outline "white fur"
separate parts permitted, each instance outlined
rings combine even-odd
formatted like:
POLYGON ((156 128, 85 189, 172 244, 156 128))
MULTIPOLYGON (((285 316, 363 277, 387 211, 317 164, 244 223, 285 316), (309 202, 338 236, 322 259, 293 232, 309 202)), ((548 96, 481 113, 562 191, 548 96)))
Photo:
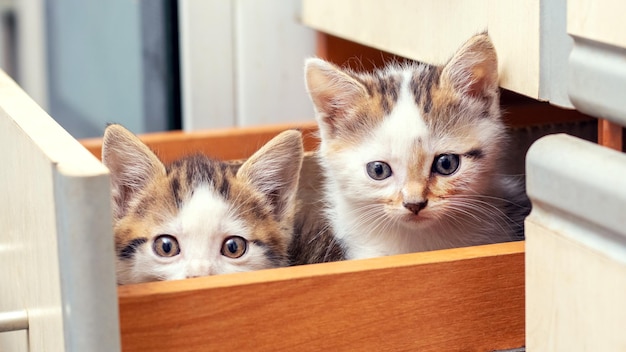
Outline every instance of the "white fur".
MULTIPOLYGON (((207 185, 203 185, 196 188, 192 197, 185 203, 177 216, 150 235, 150 239, 146 244, 139 247, 131 270, 132 282, 138 282, 158 280, 171 280, 260 269, 269 267, 270 263, 264 254, 264 249, 248 241, 248 248, 245 254, 239 258, 229 258, 221 254, 222 243, 227 237, 235 235, 251 240, 252 230, 241 220, 237 218, 235 210, 218 194, 207 185), (180 254, 172 257, 160 257, 154 253, 152 244, 155 238, 162 234, 169 234, 177 238, 180 248, 180 254)), ((125 278, 119 277, 120 282, 124 284, 125 278)))
MULTIPOLYGON (((463 207, 463 211, 455 213, 453 218, 448 215, 445 201, 430 199, 427 207, 409 221, 411 212, 402 206, 402 202, 390 202, 398 197, 410 201, 420 197, 431 171, 431 166, 435 156, 444 153, 467 154, 472 146, 468 144, 473 140, 483 140, 487 138, 500 138, 501 126, 497 123, 476 120, 474 128, 468 128, 469 134, 475 138, 442 135, 432 136, 415 103, 414 98, 408 87, 412 73, 406 69, 402 74, 403 81, 398 100, 390 115, 355 147, 344 148, 337 152, 331 149, 329 140, 323 140, 320 147, 320 153, 328 175, 326 187, 326 198, 329 202, 328 216, 336 237, 343 243, 347 259, 363 258, 403 253, 489 243, 497 241, 488 234, 494 232, 494 224, 486 225, 482 222, 484 209, 477 205, 474 209, 463 207), (367 174, 365 165, 372 161, 384 161, 392 167, 393 176, 381 181, 372 180, 367 174), (418 174, 409 177, 409 167, 420 167, 418 174)), ((483 191, 489 187, 490 179, 474 180, 480 175, 480 171, 469 157, 461 160, 460 168, 455 174, 447 177, 464 177, 475 182, 465 192, 470 193, 483 191)), ((496 220, 492 220, 498 226, 503 226, 496 220)))

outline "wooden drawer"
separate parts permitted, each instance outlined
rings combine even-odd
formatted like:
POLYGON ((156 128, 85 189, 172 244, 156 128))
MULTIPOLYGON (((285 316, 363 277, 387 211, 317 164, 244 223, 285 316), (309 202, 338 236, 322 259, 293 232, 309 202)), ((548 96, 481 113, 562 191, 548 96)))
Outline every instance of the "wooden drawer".
POLYGON ((335 1, 331 0, 303 0, 303 22, 314 29, 408 58, 434 64, 444 63, 471 35, 487 30, 497 48, 502 87, 536 99, 549 101, 555 105, 571 106, 567 94, 567 59, 573 42, 566 34, 566 1, 522 1, 474 0, 469 1, 439 0, 415 1, 393 0, 388 1, 362 0, 335 1))
MULTIPOLYGON (((171 282, 160 282, 123 286, 118 289, 122 347, 134 351, 219 349, 268 350, 412 350, 439 351, 470 350, 483 351, 519 347, 524 344, 524 242, 519 242, 371 259, 276 269, 171 282), (165 330, 168 337, 162 340, 165 330)), ((298 128, 303 132, 306 150, 314 150, 318 143, 315 123, 185 133, 173 132, 143 135, 142 140, 168 162, 191 152, 201 152, 223 159, 244 159, 281 131, 288 128, 298 128)), ((536 103, 509 106, 507 116, 516 147, 511 148, 512 158, 522 164, 526 149, 539 136, 565 130, 591 140, 595 134, 595 123, 582 115, 536 103), (559 115, 563 122, 578 118, 579 122, 548 125, 538 124, 544 114, 559 115), (536 124, 529 124, 533 116, 536 124)), ((304 162, 300 195, 305 204, 319 204, 315 171, 320 167, 309 153, 304 162)), ((100 139, 82 142, 97 157, 100 153, 100 139)))
MULTIPOLYGON (((524 242, 519 242, 372 259, 302 266, 167 282, 146 283, 119 287, 120 324, 123 349, 131 351, 253 350, 262 351, 289 350, 416 350, 435 351, 466 350, 486 351, 522 346, 524 339, 524 242)), ((141 138, 167 162, 193 151, 201 152, 225 159, 245 158, 283 129, 297 127, 304 132, 306 150, 312 150, 317 144, 315 123, 300 125, 286 125, 188 133, 176 132, 145 135, 141 138)), ((311 177, 317 168, 313 156, 307 155, 304 165, 301 194, 314 197, 316 184, 311 177)), ((100 140, 82 141, 86 147, 96 155, 100 153, 100 140)))
MULTIPOLYGON (((101 140, 84 141, 82 146, 64 131, 5 75, 0 74, 0 144, 3 148, 0 182, 6 195, 0 199, 4 232, 0 232, 0 271, 5 279, 0 289, 0 309, 27 312, 29 328, 26 334, 8 336, 0 332, 0 349, 23 351, 61 350, 74 351, 132 351, 187 350, 354 350, 487 351, 524 346, 524 242, 508 243, 371 259, 285 268, 168 282, 159 282, 115 287, 114 254, 111 224, 109 182, 107 171, 84 147, 99 157, 101 140)), ((166 162, 191 152, 205 152, 219 158, 238 159, 247 157, 281 130, 298 127, 304 132, 306 149, 313 150, 316 144, 314 123, 189 133, 175 132, 141 136, 166 162)), ((595 135, 595 124, 584 119, 574 124, 520 126, 512 128, 518 147, 511 149, 520 159, 531 141, 547 133, 566 130, 591 138, 595 135)), ((533 115, 552 113, 545 104, 531 109, 527 105, 507 108, 510 117, 534 111, 533 115)), ((305 179, 315 160, 309 156, 303 169, 305 179)), ((304 192, 315 185, 304 183, 304 192)))

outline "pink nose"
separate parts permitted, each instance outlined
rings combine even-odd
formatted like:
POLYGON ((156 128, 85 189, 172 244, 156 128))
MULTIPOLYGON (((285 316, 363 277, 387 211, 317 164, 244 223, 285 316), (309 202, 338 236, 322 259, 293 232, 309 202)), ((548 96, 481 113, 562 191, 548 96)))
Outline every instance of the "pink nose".
POLYGON ((212 275, 212 269, 210 263, 203 261, 194 261, 188 265, 187 269, 187 273, 186 278, 192 278, 212 275))

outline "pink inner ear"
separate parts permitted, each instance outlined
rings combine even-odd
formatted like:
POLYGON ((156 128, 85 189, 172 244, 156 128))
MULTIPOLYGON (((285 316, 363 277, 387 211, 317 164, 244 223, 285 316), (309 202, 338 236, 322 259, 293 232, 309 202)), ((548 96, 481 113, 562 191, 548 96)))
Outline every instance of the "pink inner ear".
POLYGON ((356 80, 347 73, 335 66, 327 62, 320 60, 308 62, 306 75, 307 87, 312 99, 318 110, 326 113, 352 105, 357 100, 361 97, 367 94, 365 88, 356 80))
POLYGON ((443 69, 442 76, 443 80, 460 93, 475 97, 486 97, 491 95, 498 90, 498 72, 497 55, 495 49, 488 36, 482 34, 470 38, 458 51, 443 69))
POLYGON ((468 95, 476 97, 482 97, 487 95, 492 89, 496 89, 498 85, 497 78, 497 69, 494 70, 495 63, 491 62, 488 60, 478 64, 471 68, 470 81, 467 91, 468 95))

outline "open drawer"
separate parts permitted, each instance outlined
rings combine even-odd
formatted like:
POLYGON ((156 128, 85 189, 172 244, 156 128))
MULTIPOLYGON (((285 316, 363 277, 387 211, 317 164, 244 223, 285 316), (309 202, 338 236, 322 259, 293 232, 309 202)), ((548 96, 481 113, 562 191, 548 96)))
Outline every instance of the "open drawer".
MULTIPOLYGON (((82 141, 82 146, 61 128, 6 76, 0 74, 0 144, 3 148, 0 181, 4 195, 1 200, 0 269, 4 279, 0 289, 0 312, 11 311, 23 313, 20 322, 29 328, 24 332, 0 333, 0 350, 23 351, 115 351, 120 349, 130 351, 265 350, 350 350, 489 351, 524 346, 524 242, 518 242, 353 261, 320 264, 166 282, 158 282, 115 287, 108 171, 84 147, 99 157, 100 140, 82 141)), ((317 144, 314 124, 307 124, 186 133, 174 132, 141 136, 166 162, 190 152, 204 152, 218 158, 231 159, 245 158, 283 129, 297 127, 304 132, 306 150, 313 150, 317 144)), ((595 135, 595 123, 583 122, 514 128, 515 142, 523 146, 514 150, 522 156, 531 141, 546 133, 562 131, 565 127, 586 137, 595 135)), ((303 182, 302 194, 314 193, 315 182, 303 182)), ((315 160, 309 156, 303 169, 305 179, 315 160)))
MULTIPOLYGON (((524 341, 524 242, 520 242, 372 259, 320 264, 166 282, 119 286, 120 324, 123 349, 131 351, 264 350, 270 351, 281 350, 423 350, 442 351, 465 350, 487 351, 522 346, 524 341)), ((303 131, 306 149, 310 150, 317 145, 314 123, 295 126, 279 126, 190 133, 174 132, 140 136, 166 163, 194 150, 225 159, 245 158, 283 129, 297 127, 303 131)), ((305 158, 300 193, 303 198, 314 197, 317 185, 314 179, 315 160, 310 154, 305 158)), ((100 151, 100 140, 89 140, 82 143, 97 156, 100 151)), ((308 199, 303 199, 305 203, 316 203, 308 199)))
MULTIPOLYGON (((490 351, 524 346, 524 242, 518 242, 362 260, 320 264, 166 282, 158 282, 118 287, 122 349, 136 351, 175 350, 179 351, 212 350, 359 350, 490 351)), ((191 152, 200 152, 226 160, 246 158, 275 135, 287 128, 298 128, 303 132, 305 149, 312 152, 318 144, 315 123, 193 132, 169 132, 139 136, 167 163, 191 152)), ((508 118, 517 148, 512 148, 513 159, 523 162, 526 149, 540 135, 565 130, 588 139, 595 135, 595 123, 582 116, 575 122, 574 112, 565 111, 561 117, 549 110, 552 120, 570 121, 548 125, 521 126, 522 116, 529 122, 532 116, 541 121, 546 104, 532 105, 509 106, 508 118)), ((319 167, 310 153, 305 158, 299 195, 304 204, 319 204, 315 172, 319 167)), ((96 156, 100 155, 101 140, 83 140, 84 145, 96 156)))

